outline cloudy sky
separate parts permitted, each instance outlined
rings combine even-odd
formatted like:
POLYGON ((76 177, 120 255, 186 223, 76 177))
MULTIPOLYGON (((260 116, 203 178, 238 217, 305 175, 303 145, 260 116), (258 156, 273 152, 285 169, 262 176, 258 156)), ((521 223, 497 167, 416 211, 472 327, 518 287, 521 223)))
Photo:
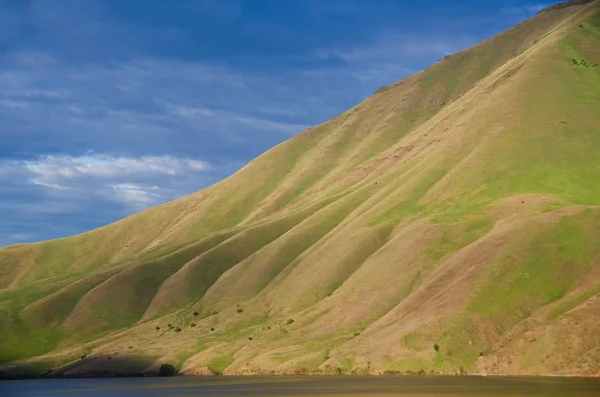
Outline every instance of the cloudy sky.
POLYGON ((197 191, 224 178, 267 149, 310 126, 322 122, 351 107, 382 86, 401 79, 458 50, 469 47, 532 16, 547 4, 517 0, 410 0, 192 0, 2 0, 0 10, 0 246, 67 236, 104 225, 143 209, 197 191))

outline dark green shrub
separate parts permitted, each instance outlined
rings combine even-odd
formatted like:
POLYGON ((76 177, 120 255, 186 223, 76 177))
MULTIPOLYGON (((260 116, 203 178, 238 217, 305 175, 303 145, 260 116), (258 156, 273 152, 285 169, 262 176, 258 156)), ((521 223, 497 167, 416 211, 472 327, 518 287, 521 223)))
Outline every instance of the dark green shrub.
POLYGON ((436 342, 436 344, 434 344, 434 349, 436 352, 439 351, 439 346, 436 342))
POLYGON ((360 335, 360 333, 359 332, 355 332, 354 335, 354 337, 356 337, 360 335))
POLYGON ((191 323, 190 326, 192 327, 196 327, 196 323, 191 323))
POLYGON ((218 314, 218 311, 213 311, 211 315, 213 315, 213 316, 218 314))
POLYGON ((178 333, 182 331, 182 329, 178 327, 176 327, 175 330, 175 332, 179 332, 178 333))
POLYGON ((294 320, 292 319, 288 319, 286 323, 288 325, 294 323, 294 320))
POLYGON ((193 313, 194 316, 198 316, 199 314, 200 313, 196 311, 194 312, 193 313))
POLYGON ((242 313, 243 311, 243 309, 239 308, 235 311, 237 311, 237 313, 242 313))
POLYGON ((159 376, 166 377, 173 376, 177 375, 178 371, 175 367, 169 364, 162 364, 160 367, 159 372, 159 376))
POLYGON ((160 328, 159 326, 156 326, 156 329, 157 331, 161 329, 160 328))

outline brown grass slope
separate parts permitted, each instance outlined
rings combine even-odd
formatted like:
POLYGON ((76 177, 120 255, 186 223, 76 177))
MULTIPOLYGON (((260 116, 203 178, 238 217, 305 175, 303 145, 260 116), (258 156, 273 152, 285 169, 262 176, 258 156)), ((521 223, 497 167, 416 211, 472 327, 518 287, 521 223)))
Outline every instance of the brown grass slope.
POLYGON ((69 365, 68 374, 89 371, 108 354, 146 359, 149 370, 166 361, 178 365, 186 372, 264 373, 421 371, 599 375, 600 365, 600 317, 598 313, 600 237, 600 111, 600 8, 597 2, 581 1, 548 8, 532 19, 474 47, 448 57, 428 69, 382 89, 346 113, 298 135, 265 153, 228 179, 188 197, 143 212, 106 227, 76 237, 0 249, 0 362, 8 363, 4 371, 53 367, 83 355, 92 356, 69 365))

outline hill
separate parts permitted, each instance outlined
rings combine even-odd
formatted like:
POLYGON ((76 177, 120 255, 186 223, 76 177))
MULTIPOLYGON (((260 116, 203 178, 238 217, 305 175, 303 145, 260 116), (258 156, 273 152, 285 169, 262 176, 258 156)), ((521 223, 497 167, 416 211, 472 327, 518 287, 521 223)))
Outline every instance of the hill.
POLYGON ((354 108, 271 149, 226 180, 197 193, 79 236, 0 249, 0 367, 6 376, 44 372, 65 365, 56 375, 133 373, 157 370, 162 363, 171 363, 186 373, 366 373, 403 372, 600 375, 600 35, 600 3, 578 0, 548 8, 535 17, 487 41, 446 58, 419 73, 381 89, 354 108))

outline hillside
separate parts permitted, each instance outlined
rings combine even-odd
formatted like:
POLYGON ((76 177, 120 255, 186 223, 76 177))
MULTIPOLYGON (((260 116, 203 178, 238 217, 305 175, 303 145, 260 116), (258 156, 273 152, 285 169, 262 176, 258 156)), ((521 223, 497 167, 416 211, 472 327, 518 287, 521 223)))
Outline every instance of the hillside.
POLYGON ((196 194, 148 210, 102 228, 69 238, 0 249, 0 369, 4 374, 39 373, 70 363, 59 374, 155 371, 162 363, 172 363, 187 373, 365 373, 402 372, 600 375, 600 126, 600 2, 576 1, 545 9, 535 17, 487 41, 446 58, 427 69, 380 90, 355 107, 328 122, 305 131, 261 155, 231 177, 196 194))

